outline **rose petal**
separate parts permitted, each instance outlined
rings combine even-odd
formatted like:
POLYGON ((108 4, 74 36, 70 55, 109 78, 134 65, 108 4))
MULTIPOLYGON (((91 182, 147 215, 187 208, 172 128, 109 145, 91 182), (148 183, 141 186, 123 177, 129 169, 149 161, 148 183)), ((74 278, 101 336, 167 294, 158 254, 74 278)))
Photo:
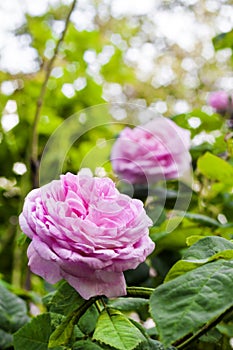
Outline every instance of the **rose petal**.
POLYGON ((29 262, 28 264, 32 272, 40 276, 50 283, 53 284, 57 282, 62 279, 62 277, 60 271, 59 265, 56 264, 56 262, 50 261, 44 259, 38 254, 34 248, 32 243, 31 243, 28 248, 28 254, 29 262))
POLYGON ((75 288, 84 299, 88 299, 93 296, 100 295, 104 295, 108 297, 114 297, 126 295, 126 286, 124 277, 122 273, 116 273, 112 272, 110 273, 103 271, 100 272, 101 280, 97 279, 94 274, 86 278, 76 278, 72 276, 65 273, 64 272, 63 277, 67 280, 69 284, 75 288), (104 277, 106 277, 106 282, 103 281, 104 277))

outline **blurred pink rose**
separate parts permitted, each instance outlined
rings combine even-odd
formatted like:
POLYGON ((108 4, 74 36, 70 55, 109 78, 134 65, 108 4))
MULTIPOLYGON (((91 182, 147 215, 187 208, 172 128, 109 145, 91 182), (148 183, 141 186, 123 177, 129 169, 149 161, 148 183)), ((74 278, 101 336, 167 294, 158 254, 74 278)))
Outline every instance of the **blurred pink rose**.
POLYGON ((111 179, 107 178, 97 178, 89 176, 68 173, 60 176, 60 180, 56 180, 38 189, 32 190, 27 196, 19 220, 22 231, 32 240, 28 249, 29 266, 32 272, 41 276, 50 283, 55 283, 64 278, 71 285, 86 299, 96 295, 104 295, 111 297, 126 295, 126 286, 123 271, 136 268, 154 249, 154 244, 148 236, 148 228, 152 223, 145 211, 141 202, 119 193, 111 179))
POLYGON ((226 111, 228 107, 229 101, 229 97, 227 93, 228 92, 222 91, 215 91, 217 92, 212 92, 209 96, 208 102, 210 106, 217 110, 218 111, 226 111))
POLYGON ((180 177, 190 168, 191 158, 189 151, 190 143, 190 132, 176 125, 174 122, 167 118, 159 117, 142 126, 138 126, 132 129, 127 127, 121 132, 112 149, 111 156, 112 168, 119 177, 128 181, 134 184, 153 183, 159 180, 175 179, 180 177))

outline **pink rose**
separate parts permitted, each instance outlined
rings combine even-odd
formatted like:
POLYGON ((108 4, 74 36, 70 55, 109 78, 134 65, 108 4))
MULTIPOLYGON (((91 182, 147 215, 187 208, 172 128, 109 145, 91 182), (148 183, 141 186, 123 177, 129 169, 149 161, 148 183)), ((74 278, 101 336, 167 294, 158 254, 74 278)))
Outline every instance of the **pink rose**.
POLYGON ((159 117, 142 126, 138 126, 132 129, 127 127, 121 132, 112 149, 111 155, 111 159, 113 170, 122 178, 134 184, 151 183, 164 179, 175 179, 180 177, 190 168, 191 158, 189 153, 190 141, 190 132, 178 126, 171 120, 167 118, 159 117))
POLYGON ((209 97, 208 101, 209 105, 218 111, 226 111, 228 107, 229 103, 229 98, 228 94, 224 91, 217 91, 210 94, 209 97))
POLYGON ((50 283, 55 283, 64 278, 71 285, 86 299, 98 295, 104 295, 111 297, 126 295, 126 286, 123 271, 136 268, 154 249, 154 244, 148 236, 148 228, 152 223, 145 211, 141 202, 126 195, 119 193, 111 179, 86 176, 81 174, 77 175, 68 173, 60 176, 60 180, 55 180, 41 188, 32 190, 27 196, 19 220, 22 231, 32 240, 28 249, 29 266, 32 272, 41 276, 50 283))

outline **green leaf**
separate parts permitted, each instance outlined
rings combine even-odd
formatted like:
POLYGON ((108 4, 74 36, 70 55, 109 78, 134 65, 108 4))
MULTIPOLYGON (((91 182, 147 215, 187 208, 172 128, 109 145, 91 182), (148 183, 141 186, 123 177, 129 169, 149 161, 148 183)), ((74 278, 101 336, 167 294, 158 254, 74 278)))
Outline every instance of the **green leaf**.
POLYGON ((118 298, 118 299, 111 301, 110 302, 109 306, 117 309, 121 311, 125 311, 127 312, 131 311, 135 311, 139 310, 144 307, 148 305, 148 300, 141 298, 118 298))
POLYGON ((74 343, 76 344, 74 344, 72 349, 75 350, 100 350, 103 348, 89 340, 81 340, 76 342, 74 343))
POLYGON ((62 321, 51 335, 49 341, 49 347, 51 347, 63 345, 67 345, 71 340, 73 336, 77 338, 81 338, 86 335, 82 332, 90 333, 94 330, 97 319, 96 313, 98 315, 94 302, 99 298, 97 297, 95 298, 91 298, 85 301, 83 299, 81 304, 75 305, 74 303, 73 309, 62 321), (75 325, 78 324, 78 326, 75 325))
POLYGON ((215 50, 219 50, 227 48, 232 48, 233 46, 233 30, 230 30, 232 31, 226 33, 222 33, 218 35, 213 38, 213 43, 215 50))
MULTIPOLYGON (((222 124, 222 119, 220 115, 216 113, 212 113, 211 115, 204 112, 200 109, 196 109, 192 111, 192 112, 173 116, 172 119, 177 124, 182 127, 190 130, 192 137, 196 135, 201 133, 201 131, 210 132, 214 130, 218 130, 221 128, 222 124), (190 128, 189 120, 193 118, 193 117, 196 118, 200 121, 200 125, 198 127, 194 128, 190 128)), ((207 142, 202 141, 204 142, 200 145, 192 147, 192 151, 194 149, 199 150, 197 149, 201 148, 202 150, 204 145, 204 149, 208 148, 212 149, 211 145, 207 142)))
POLYGON ((183 258, 173 265, 166 276, 165 283, 185 273, 201 266, 202 265, 218 259, 227 259, 225 260, 233 259, 233 243, 225 239, 220 237, 210 236, 211 237, 206 237, 199 240, 190 247, 184 254, 183 258))
MULTIPOLYGON (((176 349, 173 347, 165 348, 161 342, 150 338, 149 335, 148 329, 145 329, 141 324, 136 321, 132 319, 129 320, 139 329, 139 330, 144 336, 145 337, 144 341, 139 344, 136 348, 138 350, 171 350, 176 349)), ((157 332, 155 332, 155 327, 153 327, 153 330, 150 335, 156 336, 157 338, 157 332)))
POLYGON ((164 280, 165 284, 166 283, 184 274, 201 266, 204 263, 198 262, 193 262, 181 260, 178 261, 178 262, 174 264, 167 274, 164 280))
POLYGON ((129 321, 127 317, 117 310, 109 308, 105 310, 100 314, 94 334, 93 339, 110 346, 114 347, 120 350, 132 350, 137 346, 143 341, 145 341, 145 338, 142 334, 137 327, 136 327, 129 321))
POLYGON ((34 318, 31 322, 27 324, 19 330, 14 334, 14 344, 15 350, 48 350, 48 343, 50 335, 52 331, 52 321, 51 317, 52 317, 50 313, 45 313, 34 318))
MULTIPOLYGON (((47 301, 46 306, 47 306, 49 311, 51 312, 58 313, 63 315, 67 315, 73 311, 75 309, 77 309, 77 307, 82 305, 84 301, 75 289, 68 284, 67 282, 63 282, 59 287, 53 296, 47 301)), ((45 300, 45 302, 47 297, 46 295, 45 300)))
POLYGON ((186 243, 188 247, 192 246, 193 244, 197 242, 204 237, 200 235, 194 235, 192 236, 191 236, 186 239, 186 243))
POLYGON ((93 305, 89 307, 85 313, 80 319, 78 323, 78 325, 81 331, 86 334, 88 335, 94 331, 99 314, 97 310, 95 305, 93 305))
POLYGON ((151 314, 158 328, 160 339, 165 346, 175 344, 179 340, 190 337, 199 331, 202 327, 207 325, 217 319, 233 306, 232 292, 233 286, 233 261, 218 260, 209 264, 204 265, 181 276, 165 284, 159 286, 153 293, 151 297, 150 304, 151 314))
MULTIPOLYGON (((65 317, 51 335, 49 341, 49 347, 53 347, 63 345, 67 345, 71 339, 75 330, 75 336, 80 337, 84 336, 84 333, 88 334, 93 332, 98 317, 98 313, 95 306, 93 304, 94 300, 93 298, 86 301, 82 300, 74 300, 72 305, 70 305, 70 301, 66 302, 60 306, 62 308, 57 308, 56 303, 52 304, 55 310, 63 311, 71 310, 69 314, 65 317), (76 327, 76 323, 78 323, 78 327, 76 327)), ((54 294, 54 299, 57 303, 62 296, 61 292, 69 291, 64 295, 71 295, 71 300, 76 297, 73 294, 72 288, 71 290, 65 282, 59 289, 59 293, 54 294)))
POLYGON ((25 323, 29 321, 29 317, 27 315, 27 310, 26 303, 21 299, 12 293, 7 290, 4 286, 0 284, 0 328, 9 333, 13 333, 14 332, 24 325, 25 323))
POLYGON ((191 261, 185 260, 179 260, 170 270, 166 276, 165 280, 163 281, 167 282, 177 277, 202 265, 216 260, 221 259, 229 260, 233 259, 233 250, 225 250, 214 255, 209 258, 191 261))
POLYGON ((197 165, 200 172, 208 178, 212 180, 216 180, 224 183, 224 184, 232 186, 233 171, 233 167, 228 163, 224 160, 208 152, 198 159, 197 165))
POLYGON ((214 256, 219 253, 221 253, 224 251, 228 251, 233 249, 233 242, 232 242, 221 237, 213 236, 209 236, 203 238, 192 245, 184 254, 183 259, 186 260, 193 260, 191 261, 199 260, 203 260, 208 259, 214 256))
POLYGON ((216 329, 216 327, 212 329, 202 336, 200 337, 200 341, 207 343, 217 344, 221 339, 222 337, 221 333, 216 329))
POLYGON ((67 345, 71 339, 72 336, 74 331, 75 323, 75 319, 76 317, 72 315, 72 317, 68 317, 63 320, 61 324, 57 327, 51 335, 49 339, 49 342, 48 347, 51 348, 62 345, 67 345))
POLYGON ((13 336, 10 334, 0 329, 0 349, 5 349, 11 346, 12 346, 13 342, 13 336))
POLYGON ((226 323, 222 322, 216 326, 217 330, 221 333, 229 337, 230 338, 232 338, 233 336, 233 322, 226 323))

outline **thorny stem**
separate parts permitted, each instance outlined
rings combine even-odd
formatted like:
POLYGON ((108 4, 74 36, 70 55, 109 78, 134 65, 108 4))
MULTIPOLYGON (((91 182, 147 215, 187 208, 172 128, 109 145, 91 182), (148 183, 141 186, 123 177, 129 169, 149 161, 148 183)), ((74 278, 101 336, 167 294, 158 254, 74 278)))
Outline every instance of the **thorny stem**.
POLYGON ((54 53, 52 57, 48 63, 45 69, 45 76, 36 105, 36 109, 32 129, 31 154, 31 161, 30 159, 31 166, 32 186, 34 188, 38 187, 38 167, 39 169, 38 160, 38 125, 40 117, 41 109, 43 104, 46 91, 48 82, 54 62, 57 56, 60 46, 63 41, 67 31, 69 24, 71 15, 76 5, 77 0, 74 0, 71 6, 65 21, 65 26, 60 38, 59 39, 55 48, 54 53))

